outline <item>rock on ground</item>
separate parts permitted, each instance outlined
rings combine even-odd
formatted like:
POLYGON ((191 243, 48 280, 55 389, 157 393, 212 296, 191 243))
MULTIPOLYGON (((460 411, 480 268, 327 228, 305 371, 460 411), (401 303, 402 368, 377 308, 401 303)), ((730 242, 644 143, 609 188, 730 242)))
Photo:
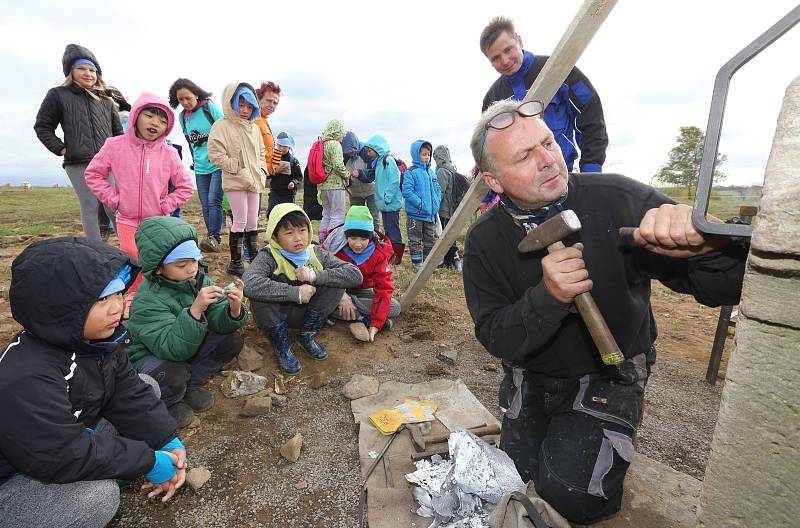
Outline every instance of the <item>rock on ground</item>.
POLYGON ((280 449, 280 453, 284 458, 293 463, 298 461, 300 457, 303 439, 302 434, 298 433, 284 444, 280 449))
POLYGON ((343 389, 343 393, 348 399, 353 400, 372 395, 377 393, 379 389, 379 383, 376 378, 359 374, 355 374, 347 384, 346 383, 343 389))
POLYGON ((199 490, 210 478, 211 474, 209 470, 203 467, 197 467, 189 470, 186 477, 186 482, 189 487, 195 491, 199 490))
POLYGON ((272 408, 272 399, 268 396, 254 396, 246 400, 241 412, 241 415, 251 417, 259 416, 268 413, 272 408))
POLYGON ((264 364, 264 360, 261 354, 252 347, 248 345, 245 345, 238 356, 238 366, 240 371, 253 371, 262 368, 264 364))

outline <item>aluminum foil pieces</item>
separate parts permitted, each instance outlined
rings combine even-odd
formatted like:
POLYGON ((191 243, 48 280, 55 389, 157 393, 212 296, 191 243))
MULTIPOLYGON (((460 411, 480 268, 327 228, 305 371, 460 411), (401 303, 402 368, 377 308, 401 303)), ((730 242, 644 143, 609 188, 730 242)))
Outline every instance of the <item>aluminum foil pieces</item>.
POLYGON ((420 507, 416 513, 421 516, 435 518, 429 528, 488 528, 488 516, 502 496, 519 489, 524 485, 510 457, 502 451, 489 445, 468 431, 456 431, 450 435, 448 442, 450 460, 444 460, 435 455, 430 461, 424 460, 416 463, 417 470, 405 476, 408 481, 419 486, 412 489, 412 494, 420 507))

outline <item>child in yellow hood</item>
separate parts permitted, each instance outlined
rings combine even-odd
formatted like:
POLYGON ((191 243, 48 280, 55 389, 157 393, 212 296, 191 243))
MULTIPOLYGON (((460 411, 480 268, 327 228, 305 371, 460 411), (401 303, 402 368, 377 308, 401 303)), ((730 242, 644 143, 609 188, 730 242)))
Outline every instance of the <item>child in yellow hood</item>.
POLYGON ((230 203, 234 219, 229 234, 230 258, 228 273, 241 276, 244 270, 243 259, 243 244, 247 245, 251 261, 258 250, 258 217, 261 193, 264 189, 267 172, 265 148, 259 127, 253 123, 259 116, 259 104, 252 86, 246 83, 226 85, 222 99, 224 118, 215 122, 209 134, 208 145, 208 157, 212 164, 222 169, 222 186, 230 203))
POLYGON ((354 265, 343 261, 316 245, 310 245, 312 230, 309 218, 297 204, 287 203, 275 206, 270 214, 266 233, 270 244, 259 252, 244 274, 245 294, 251 301, 252 313, 259 327, 266 333, 272 344, 281 369, 288 374, 297 374, 301 369, 300 363, 289 345, 288 328, 299 328, 298 343, 315 361, 327 359, 327 351, 315 338, 327 319, 336 309, 346 288, 357 287, 362 281, 361 271, 354 265))

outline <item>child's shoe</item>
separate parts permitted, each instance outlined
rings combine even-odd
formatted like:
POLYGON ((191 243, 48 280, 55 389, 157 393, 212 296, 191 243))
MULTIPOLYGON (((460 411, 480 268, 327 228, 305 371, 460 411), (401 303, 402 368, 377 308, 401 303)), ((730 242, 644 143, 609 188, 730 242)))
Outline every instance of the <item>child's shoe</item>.
POLYGON ((194 412, 190 406, 182 401, 180 401, 168 407, 168 412, 176 422, 178 428, 183 428, 190 424, 194 418, 194 412))
POLYGON ((312 309, 307 310, 298 336, 298 342, 303 349, 314 359, 319 361, 327 359, 328 354, 324 347, 316 341, 315 337, 325 323, 327 316, 312 309))
POLYGON ((212 236, 207 236, 199 245, 200 250, 207 253, 215 253, 220 251, 220 246, 218 241, 212 236))
POLYGON ((281 370, 285 373, 291 375, 299 373, 302 367, 289 345, 288 330, 288 323, 284 319, 269 329, 268 336, 273 346, 275 355, 281 370))
POLYGON ((365 342, 369 342, 369 331, 363 322, 359 321, 350 324, 349 327, 350 332, 355 339, 365 342))
POLYGON ((196 412, 201 412, 209 410, 213 406, 214 400, 213 393, 207 389, 197 386, 188 387, 185 395, 183 401, 196 412))

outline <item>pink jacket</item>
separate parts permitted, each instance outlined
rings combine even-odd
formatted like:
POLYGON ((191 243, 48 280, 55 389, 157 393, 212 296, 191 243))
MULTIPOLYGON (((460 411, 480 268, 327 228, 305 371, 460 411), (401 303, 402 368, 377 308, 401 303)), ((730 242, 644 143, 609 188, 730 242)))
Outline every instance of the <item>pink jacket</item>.
POLYGON ((143 93, 133 105, 125 134, 107 139, 102 147, 89 164, 85 172, 86 184, 101 202, 116 210, 116 222, 135 227, 146 217, 167 215, 188 201, 194 192, 192 181, 175 148, 166 144, 164 140, 173 128, 175 118, 165 99, 151 93, 143 93), (137 137, 135 124, 141 109, 147 106, 154 106, 164 110, 169 118, 166 133, 154 141, 148 141, 137 137), (171 193, 167 192, 170 179, 176 189, 171 193), (115 187, 109 183, 109 173, 113 173, 115 187))

